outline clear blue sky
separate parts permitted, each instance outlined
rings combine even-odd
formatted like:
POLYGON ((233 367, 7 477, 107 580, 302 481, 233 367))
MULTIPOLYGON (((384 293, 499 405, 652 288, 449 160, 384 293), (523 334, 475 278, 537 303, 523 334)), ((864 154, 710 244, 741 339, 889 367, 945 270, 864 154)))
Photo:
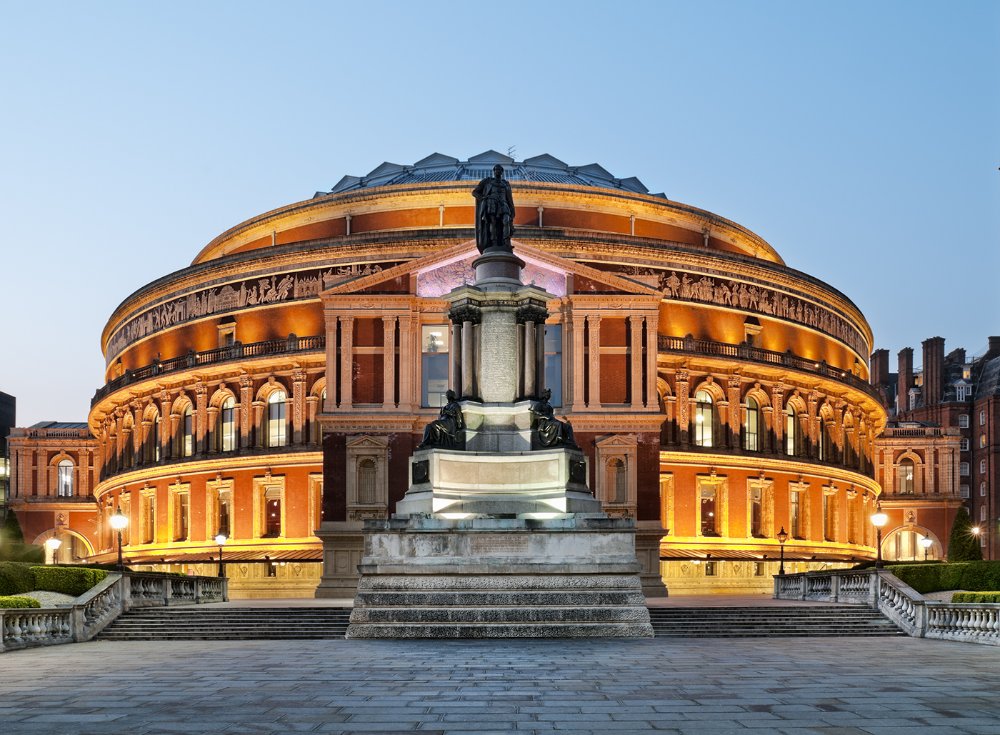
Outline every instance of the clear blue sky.
POLYGON ((651 189, 738 221, 771 242, 789 263, 845 291, 868 316, 879 346, 895 351, 939 334, 953 347, 981 351, 989 334, 1000 334, 1000 2, 566 2, 440 3, 0 2, 0 306, 5 333, 0 352, 0 390, 16 395, 20 426, 44 419, 85 420, 92 392, 102 383, 101 329, 115 306, 139 286, 186 265, 211 237, 248 217, 329 188, 345 174, 363 175, 384 160, 408 164, 436 151, 462 158, 515 145, 518 159, 546 152, 572 164, 599 162, 619 177, 637 176, 651 189))

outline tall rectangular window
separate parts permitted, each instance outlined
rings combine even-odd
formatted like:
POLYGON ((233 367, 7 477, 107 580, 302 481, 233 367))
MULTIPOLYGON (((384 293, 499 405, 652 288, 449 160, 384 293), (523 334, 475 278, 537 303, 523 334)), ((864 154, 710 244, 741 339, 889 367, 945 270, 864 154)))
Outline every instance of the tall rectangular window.
POLYGON ((173 501, 173 540, 178 541, 187 540, 189 531, 189 496, 187 492, 174 493, 173 501))
POLYGON ((230 538, 232 537, 231 516, 231 495, 227 492, 220 492, 218 502, 217 534, 225 535, 230 538))
POLYGON ((554 324, 544 326, 544 386, 552 391, 550 402, 552 406, 562 406, 562 400, 561 394, 562 388, 562 325, 554 324))
POLYGON ((450 335, 448 325, 423 325, 421 333, 421 368, 422 382, 421 405, 429 407, 441 407, 447 402, 445 394, 448 389, 449 357, 449 339, 450 335))
POLYGON ((758 538, 763 537, 763 490, 759 487, 755 487, 750 490, 749 505, 750 503, 750 530, 751 536, 758 538))
POLYGON ((825 541, 835 541, 836 519, 836 497, 835 495, 824 492, 823 497, 824 535, 825 541))
POLYGON ((142 533, 143 543, 148 544, 153 543, 155 539, 155 495, 151 492, 142 494, 142 504, 141 508, 142 514, 142 533))
POLYGON ((704 536, 719 536, 717 518, 717 490, 713 487, 702 487, 700 493, 701 527, 701 534, 704 536))
POLYGON ((790 531, 792 538, 799 539, 803 539, 801 516, 801 492, 792 491, 790 494, 790 516, 789 521, 790 527, 790 531))

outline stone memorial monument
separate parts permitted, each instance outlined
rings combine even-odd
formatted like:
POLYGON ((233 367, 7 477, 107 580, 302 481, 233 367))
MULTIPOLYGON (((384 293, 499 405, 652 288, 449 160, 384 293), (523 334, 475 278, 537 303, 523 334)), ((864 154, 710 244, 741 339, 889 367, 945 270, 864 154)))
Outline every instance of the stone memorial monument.
POLYGON ((410 461, 410 488, 391 519, 367 521, 358 589, 347 638, 532 637, 649 637, 652 633, 636 561, 634 520, 606 517, 587 485, 587 459, 575 442, 570 422, 556 418, 544 385, 543 340, 549 293, 520 281, 524 263, 514 254, 511 239, 515 211, 511 189, 500 164, 472 190, 476 201, 476 243, 480 254, 473 262, 476 280, 449 293, 453 346, 453 384, 439 418, 430 423, 410 461))

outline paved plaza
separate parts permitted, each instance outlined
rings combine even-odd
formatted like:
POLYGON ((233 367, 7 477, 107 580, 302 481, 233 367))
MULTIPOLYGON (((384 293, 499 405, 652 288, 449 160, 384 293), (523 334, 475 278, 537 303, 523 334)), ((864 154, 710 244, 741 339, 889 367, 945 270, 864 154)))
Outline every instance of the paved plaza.
POLYGON ((346 733, 558 731, 584 733, 659 731, 698 734, 736 733, 924 735, 1000 734, 1000 647, 912 639, 782 639, 410 641, 98 642, 12 652, 0 656, 0 734, 26 733, 346 733))

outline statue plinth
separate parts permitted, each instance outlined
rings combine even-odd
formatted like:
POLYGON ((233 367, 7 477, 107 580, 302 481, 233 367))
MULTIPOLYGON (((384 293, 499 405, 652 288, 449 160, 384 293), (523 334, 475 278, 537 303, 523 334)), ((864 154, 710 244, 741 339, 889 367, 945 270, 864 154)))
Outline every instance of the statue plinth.
POLYGON ((522 285, 520 274, 526 264, 510 250, 503 248, 487 248, 472 263, 476 273, 476 285, 484 290, 488 290, 494 287, 518 288, 522 285))

